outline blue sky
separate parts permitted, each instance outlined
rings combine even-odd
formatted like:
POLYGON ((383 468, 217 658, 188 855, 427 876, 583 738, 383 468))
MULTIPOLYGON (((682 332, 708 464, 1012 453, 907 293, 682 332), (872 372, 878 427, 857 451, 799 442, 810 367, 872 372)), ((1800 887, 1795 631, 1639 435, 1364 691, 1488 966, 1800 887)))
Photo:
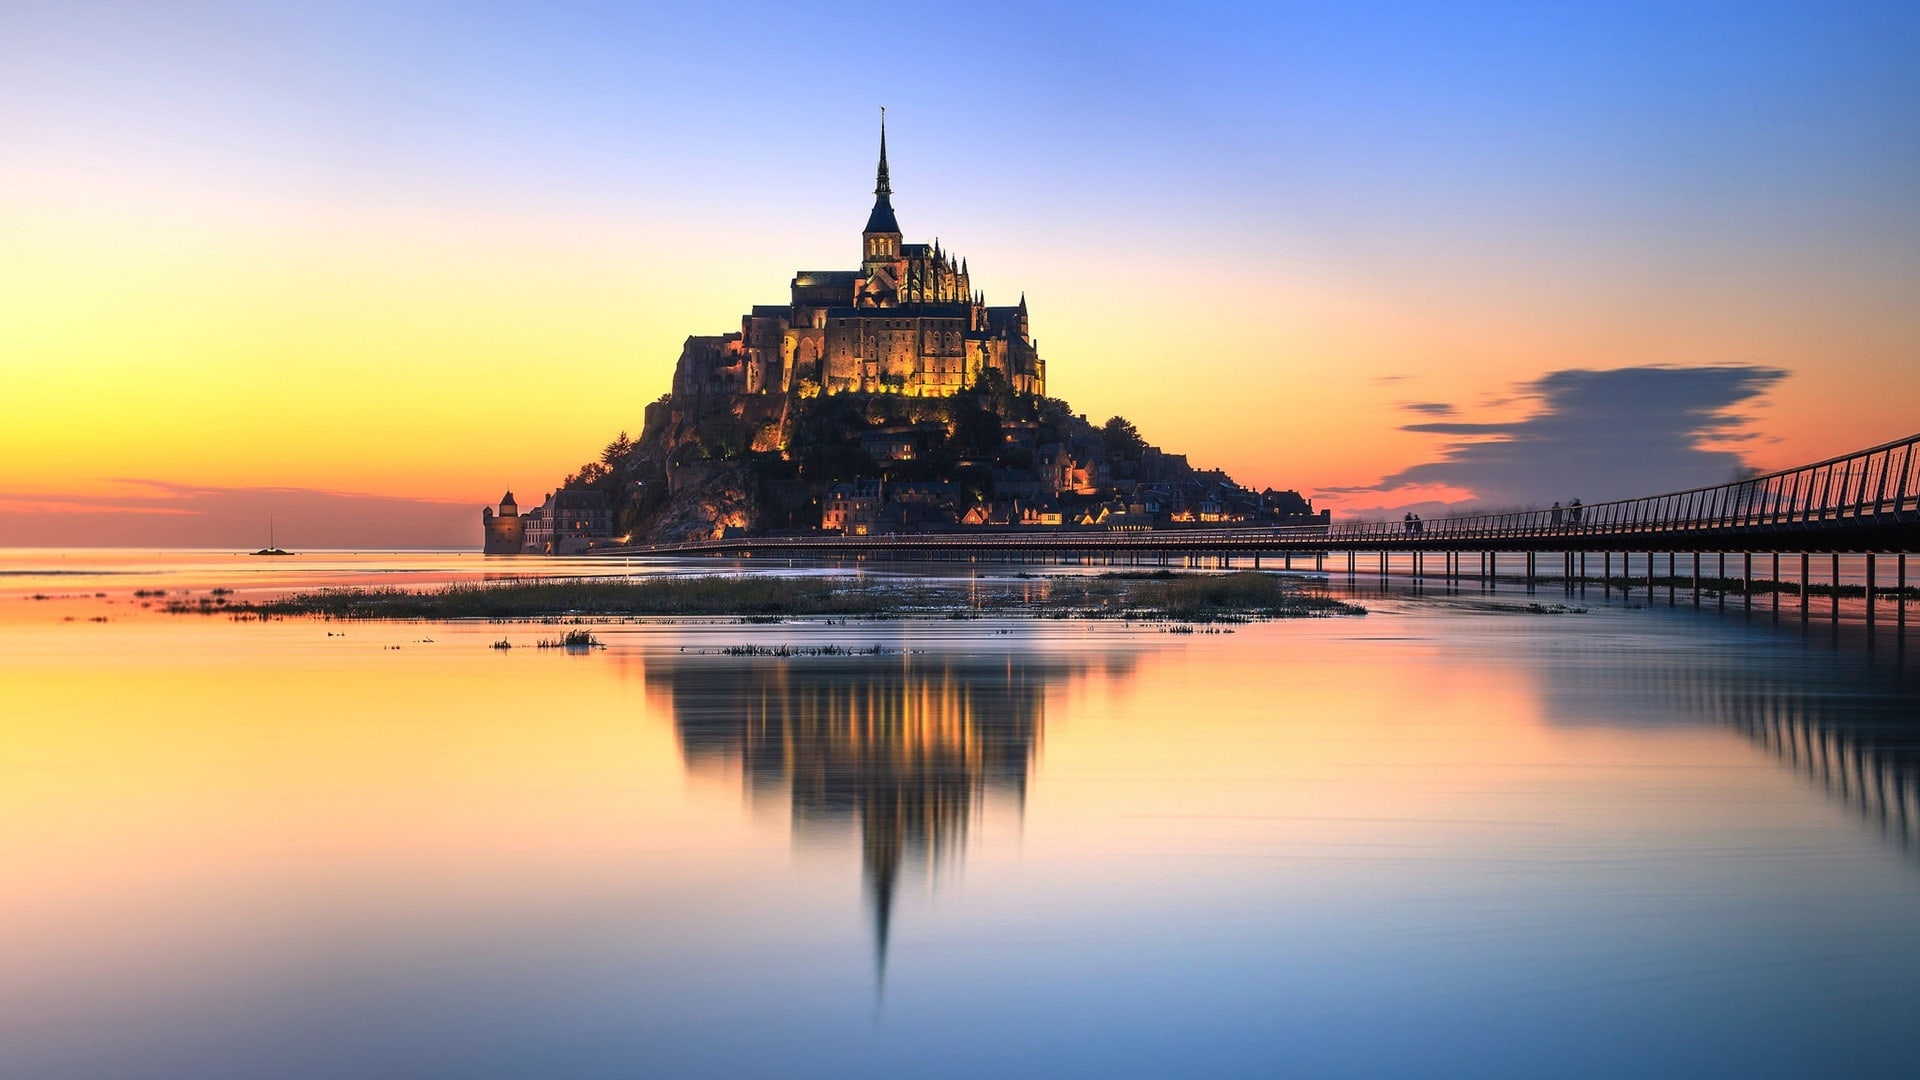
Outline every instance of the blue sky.
MULTIPOLYGON (((1746 366, 1785 373, 1741 410, 1765 428, 1735 449, 1748 465, 1780 466, 1907 433, 1920 364, 1920 4, 977 4, 862 10, 767 4, 13 4, 0 9, 0 229, 25 256, 5 267, 1 363, 80 375, 14 393, 47 417, 99 413, 91 386, 153 378, 144 398, 165 401, 174 383, 210 394, 264 356, 291 373, 348 345, 443 457, 386 445, 379 494, 495 499, 500 480, 531 489, 575 465, 663 390, 685 335, 728 331, 748 305, 780 299, 791 271, 847 263, 870 197, 877 107, 889 107, 895 203, 910 240, 942 238, 997 303, 1027 292, 1055 391, 1094 416, 1125 413, 1152 439, 1256 485, 1359 490, 1444 455, 1443 437, 1406 423, 1406 401, 1449 402, 1461 421, 1509 431, 1529 387, 1559 371, 1746 366), (528 379, 525 372, 571 359, 609 374, 590 404, 528 379), (483 404, 498 400, 532 417, 573 410, 507 447, 483 404), (180 329, 131 314, 180 293, 180 329), (264 308, 234 298, 278 274, 290 284, 264 308), (410 341, 381 346, 398 319, 410 341), (504 342, 551 340, 551 354, 504 342)), ((149 480, 186 487, 359 489, 370 467, 334 468, 325 422, 291 417, 283 460, 248 474, 245 449, 155 461, 149 480)), ((51 422, 0 445, 0 456, 69 495, 119 475, 51 422)), ((327 398, 289 373, 292 403, 327 398)), ((1407 497, 1471 500, 1471 486, 1407 497)))

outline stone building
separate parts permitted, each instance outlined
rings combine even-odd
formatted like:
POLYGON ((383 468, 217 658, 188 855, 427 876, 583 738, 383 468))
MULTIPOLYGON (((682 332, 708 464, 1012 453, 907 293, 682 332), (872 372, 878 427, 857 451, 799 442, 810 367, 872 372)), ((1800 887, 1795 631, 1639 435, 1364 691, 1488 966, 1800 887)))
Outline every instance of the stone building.
POLYGON ((935 243, 905 243, 893 209, 883 124, 874 204, 862 234, 862 257, 858 270, 800 270, 791 281, 789 304, 759 305, 743 316, 739 333, 688 338, 672 387, 676 401, 690 403, 718 396, 862 392, 944 397, 969 388, 985 371, 997 372, 1015 392, 1045 395, 1045 366, 1031 337, 1024 293, 1016 306, 991 306, 971 284, 967 262, 935 243))
POLYGON ((851 483, 834 485, 826 491, 822 505, 822 528, 850 535, 868 535, 888 530, 884 527, 891 523, 882 481, 866 479, 851 483))
POLYGON ((611 502, 600 490, 562 490, 547 495, 540 506, 521 515, 511 492, 505 493, 497 512, 491 507, 483 508, 483 552, 487 554, 578 554, 611 541, 613 522, 611 502))
POLYGON ((483 508, 483 553, 488 554, 521 554, 525 546, 524 525, 512 493, 508 491, 503 495, 497 514, 492 507, 483 508))

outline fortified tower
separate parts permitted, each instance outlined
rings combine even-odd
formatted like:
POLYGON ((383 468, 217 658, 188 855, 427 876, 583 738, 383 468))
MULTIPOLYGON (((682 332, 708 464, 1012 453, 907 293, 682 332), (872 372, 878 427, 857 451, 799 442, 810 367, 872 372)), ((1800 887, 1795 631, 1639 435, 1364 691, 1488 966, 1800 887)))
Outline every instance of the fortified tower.
POLYGON ((513 494, 509 491, 503 495, 497 515, 492 507, 483 508, 483 553, 488 554, 522 554, 524 543, 524 522, 519 514, 513 494))

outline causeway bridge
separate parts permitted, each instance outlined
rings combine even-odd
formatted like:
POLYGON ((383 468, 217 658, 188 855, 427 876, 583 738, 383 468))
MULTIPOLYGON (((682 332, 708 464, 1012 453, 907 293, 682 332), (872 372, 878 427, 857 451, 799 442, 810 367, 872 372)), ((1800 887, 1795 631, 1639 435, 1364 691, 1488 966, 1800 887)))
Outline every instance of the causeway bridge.
POLYGON ((1898 588, 1906 587, 1906 553, 1920 550, 1920 434, 1825 460, 1715 486, 1591 504, 1412 521, 1358 522, 1296 527, 1188 528, 1129 531, 1074 528, 1010 531, 973 530, 914 534, 754 536, 666 545, 605 548, 595 553, 632 556, 843 557, 1018 560, 1063 559, 1132 563, 1214 560, 1217 566, 1308 559, 1320 570, 1343 555, 1346 573, 1356 573, 1361 554, 1376 555, 1383 574, 1391 553, 1409 554, 1416 574, 1424 574, 1427 555, 1441 555, 1447 577, 1491 576, 1501 554, 1523 554, 1527 580, 1536 578, 1540 554, 1558 554, 1566 578, 1585 577, 1587 555, 1599 555, 1610 578, 1613 555, 1643 555, 1650 587, 1655 553, 1666 553, 1671 577, 1677 554, 1691 554, 1694 582, 1699 582, 1701 554, 1719 552, 1723 570, 1727 552, 1745 555, 1749 580, 1754 553, 1772 554, 1792 553, 1799 554, 1804 585, 1810 555, 1833 556, 1844 554, 1866 555, 1868 595, 1874 588, 1878 555, 1896 556, 1898 588), (1478 574, 1465 571, 1462 555, 1479 553, 1478 574))

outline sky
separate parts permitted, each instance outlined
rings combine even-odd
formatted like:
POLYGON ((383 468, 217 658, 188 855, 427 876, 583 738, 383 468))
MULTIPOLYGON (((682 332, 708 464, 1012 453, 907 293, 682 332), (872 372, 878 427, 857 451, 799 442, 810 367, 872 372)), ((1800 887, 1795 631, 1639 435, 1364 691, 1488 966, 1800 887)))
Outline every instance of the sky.
POLYGON ((871 195, 878 106, 887 106, 894 203, 906 234, 961 253, 993 304, 1027 295, 1052 391, 1096 421, 1122 413, 1152 441, 1255 487, 1296 488, 1342 514, 1649 494, 1824 457, 1920 431, 1920 6, 1909 4, 1028 4, 826 9, 816 5, 8 3, 0 20, 0 544, 257 545, 271 513, 288 545, 474 546, 478 508, 511 487, 525 506, 586 460, 665 391, 685 336, 730 332, 751 304, 782 301, 794 270, 853 267, 871 195))

